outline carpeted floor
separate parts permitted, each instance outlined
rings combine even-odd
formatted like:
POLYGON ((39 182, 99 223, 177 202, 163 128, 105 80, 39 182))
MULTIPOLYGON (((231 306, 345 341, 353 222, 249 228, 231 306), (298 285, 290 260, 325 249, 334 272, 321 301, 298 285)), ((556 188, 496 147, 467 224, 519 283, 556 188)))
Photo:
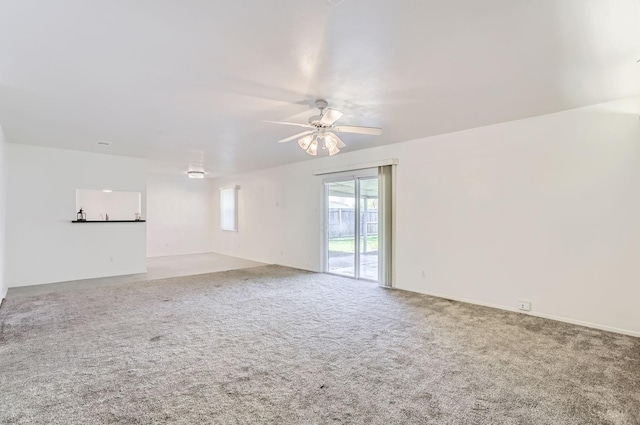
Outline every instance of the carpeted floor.
POLYGON ((7 299, 0 310, 0 424, 421 424, 543 424, 547 425, 640 424, 640 339, 613 334, 527 316, 405 292, 382 289, 372 284, 274 266, 269 266, 211 274, 7 299))

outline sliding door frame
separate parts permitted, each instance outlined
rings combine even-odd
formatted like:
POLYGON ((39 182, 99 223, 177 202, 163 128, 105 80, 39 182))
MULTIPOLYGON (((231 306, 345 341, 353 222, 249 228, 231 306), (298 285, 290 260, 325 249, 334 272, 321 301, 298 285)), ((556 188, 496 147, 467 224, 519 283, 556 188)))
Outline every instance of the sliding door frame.
MULTIPOLYGON (((361 219, 360 215, 361 211, 360 202, 360 180, 377 180, 380 185, 380 181, 376 168, 361 170, 343 175, 325 179, 323 181, 323 200, 322 204, 323 216, 323 221, 322 230, 323 234, 322 259, 322 269, 324 273, 345 277, 374 282, 378 282, 378 279, 372 279, 361 277, 360 251, 361 227, 361 219), (342 274, 329 271, 329 245, 328 222, 329 224, 328 183, 354 181, 354 199, 355 203, 354 207, 355 223, 354 246, 354 275, 342 274)), ((379 245, 381 236, 379 227, 378 229, 379 245)), ((379 257, 378 262, 378 269, 381 263, 379 257)))

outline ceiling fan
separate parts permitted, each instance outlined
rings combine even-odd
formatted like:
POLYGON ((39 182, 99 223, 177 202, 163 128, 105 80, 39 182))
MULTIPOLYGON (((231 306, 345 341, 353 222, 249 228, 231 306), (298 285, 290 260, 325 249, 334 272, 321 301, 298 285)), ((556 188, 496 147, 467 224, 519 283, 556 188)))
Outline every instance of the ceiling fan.
POLYGON ((346 146, 336 133, 352 133, 370 135, 382 135, 382 128, 342 125, 334 125, 343 115, 343 113, 334 109, 328 108, 328 102, 322 98, 315 101, 315 106, 320 110, 320 114, 310 117, 307 124, 275 121, 265 121, 271 123, 301 127, 310 129, 278 141, 278 143, 283 143, 298 139, 298 145, 310 155, 317 155, 318 145, 322 141, 322 149, 326 149, 330 155, 334 155, 346 146))

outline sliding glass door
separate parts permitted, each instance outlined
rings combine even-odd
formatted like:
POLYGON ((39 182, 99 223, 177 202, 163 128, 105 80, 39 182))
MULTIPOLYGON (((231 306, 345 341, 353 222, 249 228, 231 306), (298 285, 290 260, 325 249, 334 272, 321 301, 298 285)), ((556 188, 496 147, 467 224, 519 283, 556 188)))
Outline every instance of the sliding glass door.
POLYGON ((356 257, 355 259, 356 245, 355 230, 356 184, 354 180, 325 183, 327 213, 326 218, 326 247, 327 251, 326 272, 352 277, 356 277, 356 257))
POLYGON ((325 242, 326 250, 325 272, 342 275, 358 279, 378 281, 379 260, 378 249, 379 238, 378 211, 378 201, 379 193, 377 176, 353 177, 337 181, 325 182, 326 234, 325 242))
POLYGON ((378 177, 373 178, 358 179, 359 189, 359 209, 358 216, 360 219, 358 225, 359 257, 358 255, 359 273, 359 278, 376 281, 378 280, 378 265, 379 261, 378 248, 378 240, 379 236, 378 227, 378 177))

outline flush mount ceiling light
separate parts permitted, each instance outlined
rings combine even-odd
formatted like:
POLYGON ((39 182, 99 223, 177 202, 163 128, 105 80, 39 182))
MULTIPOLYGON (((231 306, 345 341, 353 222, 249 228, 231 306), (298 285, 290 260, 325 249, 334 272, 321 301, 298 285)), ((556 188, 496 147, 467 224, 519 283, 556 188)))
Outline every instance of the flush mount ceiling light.
POLYGON ((334 133, 352 133, 370 135, 382 135, 382 129, 375 127, 349 126, 345 125, 336 126, 335 122, 343 116, 343 113, 337 110, 329 108, 326 100, 319 99, 315 101, 316 107, 320 110, 320 114, 310 117, 307 124, 273 121, 266 121, 271 123, 302 127, 311 129, 281 140, 277 143, 283 143, 298 139, 298 145, 310 155, 314 156, 317 155, 318 146, 321 144, 323 150, 327 151, 329 155, 334 155, 347 145, 334 133))
POLYGON ((188 171, 187 174, 189 178, 194 179, 203 179, 205 176, 205 172, 203 171, 188 171))

